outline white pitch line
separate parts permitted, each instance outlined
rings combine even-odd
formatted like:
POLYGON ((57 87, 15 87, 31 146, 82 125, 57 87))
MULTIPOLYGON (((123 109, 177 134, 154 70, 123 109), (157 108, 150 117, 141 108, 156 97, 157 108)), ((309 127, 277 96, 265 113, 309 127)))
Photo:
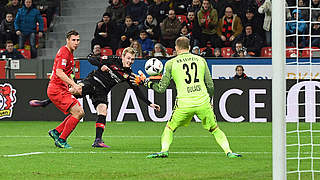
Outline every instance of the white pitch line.
MULTIPOLYGON (((15 157, 32 155, 43 154, 146 154, 155 153, 153 152, 143 152, 125 151, 124 152, 114 151, 100 152, 92 151, 84 152, 86 151, 80 152, 74 152, 70 151, 58 152, 53 151, 51 152, 33 152, 20 154, 6 155, 1 155, 4 157, 15 157)), ((225 154, 222 152, 206 152, 197 151, 193 152, 168 152, 171 154, 225 154)), ((240 154, 272 154, 272 152, 237 152, 240 154)), ((287 154, 295 154, 298 152, 287 152, 287 154)), ((307 152, 301 153, 300 151, 300 154, 311 154, 307 152)), ((320 154, 320 153, 313 153, 316 154, 320 154)))
MULTIPOLYGON (((102 136, 105 138, 159 138, 162 136, 102 136)), ((0 138, 46 138, 50 136, 48 136, 0 136, 0 138)), ((229 136, 227 137, 234 138, 270 138, 273 136, 229 136)), ((214 136, 173 136, 176 138, 211 138, 214 136)), ((94 137, 96 136, 73 136, 73 138, 85 138, 94 137)))
MULTIPOLYGON (((43 154, 146 154, 155 153, 153 152, 141 152, 127 151, 121 152, 117 151, 99 152, 92 151, 86 152, 73 152, 66 151, 64 152, 34 152, 18 154, 8 155, 1 155, 4 157, 15 157, 32 155, 43 154)), ((194 152, 170 152, 170 154, 223 154, 223 152, 205 152, 198 151, 194 152)), ((271 152, 240 152, 238 153, 245 154, 271 154, 271 152)))
POLYGON ((28 153, 17 154, 11 155, 2 155, 5 157, 14 157, 25 156, 39 154, 43 154, 46 152, 32 152, 28 153))
MULTIPOLYGON (((102 137, 109 138, 159 138, 162 136, 104 136, 102 137)), ((48 136, 0 136, 0 138, 46 138, 50 136, 48 136)), ((273 136, 226 136, 229 138, 270 138, 273 136)), ((174 138, 211 138, 214 136, 174 136, 174 138)), ((89 138, 94 137, 96 136, 73 136, 73 138, 89 138)), ((286 136, 289 138, 294 138, 299 137, 297 136, 286 136)), ((311 136, 298 136, 300 137, 309 137, 311 136)), ((320 137, 320 136, 312 136, 315 137, 320 137)))

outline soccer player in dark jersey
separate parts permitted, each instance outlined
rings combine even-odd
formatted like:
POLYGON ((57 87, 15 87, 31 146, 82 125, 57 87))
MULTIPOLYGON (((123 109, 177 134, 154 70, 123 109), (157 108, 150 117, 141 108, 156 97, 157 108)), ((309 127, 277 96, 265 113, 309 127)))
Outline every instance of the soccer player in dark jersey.
MULTIPOLYGON (((95 147, 109 147, 103 143, 102 136, 106 124, 107 106, 107 95, 110 90, 117 84, 123 82, 127 82, 134 91, 138 97, 151 107, 159 111, 160 110, 160 106, 156 104, 152 104, 142 93, 139 87, 132 85, 129 77, 132 76, 132 72, 131 67, 134 62, 135 52, 133 48, 128 47, 124 49, 122 53, 121 58, 114 56, 108 56, 108 58, 102 58, 91 53, 88 57, 88 61, 93 65, 98 66, 98 69, 91 72, 84 80, 79 83, 82 87, 82 93, 80 93, 71 87, 69 90, 71 94, 84 96, 88 94, 91 100, 97 111, 98 116, 96 122, 96 137, 95 141, 92 146, 95 147)), ((30 101, 30 105, 36 107, 41 106, 45 106, 51 102, 48 100, 41 101, 37 100, 32 100, 34 101, 30 101)))

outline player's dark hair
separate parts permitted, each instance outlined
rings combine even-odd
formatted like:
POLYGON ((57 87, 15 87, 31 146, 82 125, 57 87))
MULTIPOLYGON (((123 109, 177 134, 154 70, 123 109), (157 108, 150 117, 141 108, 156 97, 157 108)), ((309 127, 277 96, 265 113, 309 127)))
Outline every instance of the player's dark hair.
POLYGON ((76 36, 80 34, 76 31, 74 30, 72 30, 66 33, 66 38, 69 39, 70 39, 71 36, 74 35, 76 36))
POLYGON ((237 65, 235 69, 235 72, 238 68, 238 67, 242 69, 243 72, 244 70, 244 69, 242 65, 237 65))
POLYGON ((7 44, 14 44, 12 40, 7 40, 5 44, 6 44, 7 47, 7 44))
POLYGON ((180 49, 184 49, 188 50, 190 46, 190 40, 188 38, 184 37, 181 37, 177 38, 175 42, 176 46, 180 48, 180 49))

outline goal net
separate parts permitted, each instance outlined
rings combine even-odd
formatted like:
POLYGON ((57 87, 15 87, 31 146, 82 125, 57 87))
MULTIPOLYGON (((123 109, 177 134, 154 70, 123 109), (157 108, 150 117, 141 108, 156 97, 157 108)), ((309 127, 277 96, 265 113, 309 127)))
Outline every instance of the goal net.
POLYGON ((313 180, 320 179, 320 48, 320 35, 316 33, 320 31, 320 8, 315 7, 313 0, 296 0, 296 3, 289 4, 285 9, 286 40, 286 48, 285 52, 286 56, 285 74, 286 84, 286 169, 286 178, 291 180, 295 179, 300 180, 304 179, 309 180, 313 180))

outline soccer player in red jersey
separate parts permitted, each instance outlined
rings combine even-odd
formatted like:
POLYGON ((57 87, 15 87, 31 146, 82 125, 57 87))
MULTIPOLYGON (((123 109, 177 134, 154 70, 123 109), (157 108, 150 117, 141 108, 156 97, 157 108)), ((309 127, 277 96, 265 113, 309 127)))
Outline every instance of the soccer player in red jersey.
POLYGON ((62 148, 72 148, 66 141, 68 137, 76 127, 79 121, 84 115, 84 111, 77 99, 69 92, 69 87, 81 95, 82 87, 74 82, 70 76, 72 74, 74 65, 74 58, 73 53, 79 45, 80 41, 80 37, 78 32, 71 30, 66 35, 66 45, 60 48, 55 58, 52 72, 52 76, 49 83, 47 90, 47 94, 50 100, 54 103, 56 107, 64 113, 69 115, 65 118, 63 122, 54 129, 49 131, 49 135, 53 138, 57 147, 62 148))

